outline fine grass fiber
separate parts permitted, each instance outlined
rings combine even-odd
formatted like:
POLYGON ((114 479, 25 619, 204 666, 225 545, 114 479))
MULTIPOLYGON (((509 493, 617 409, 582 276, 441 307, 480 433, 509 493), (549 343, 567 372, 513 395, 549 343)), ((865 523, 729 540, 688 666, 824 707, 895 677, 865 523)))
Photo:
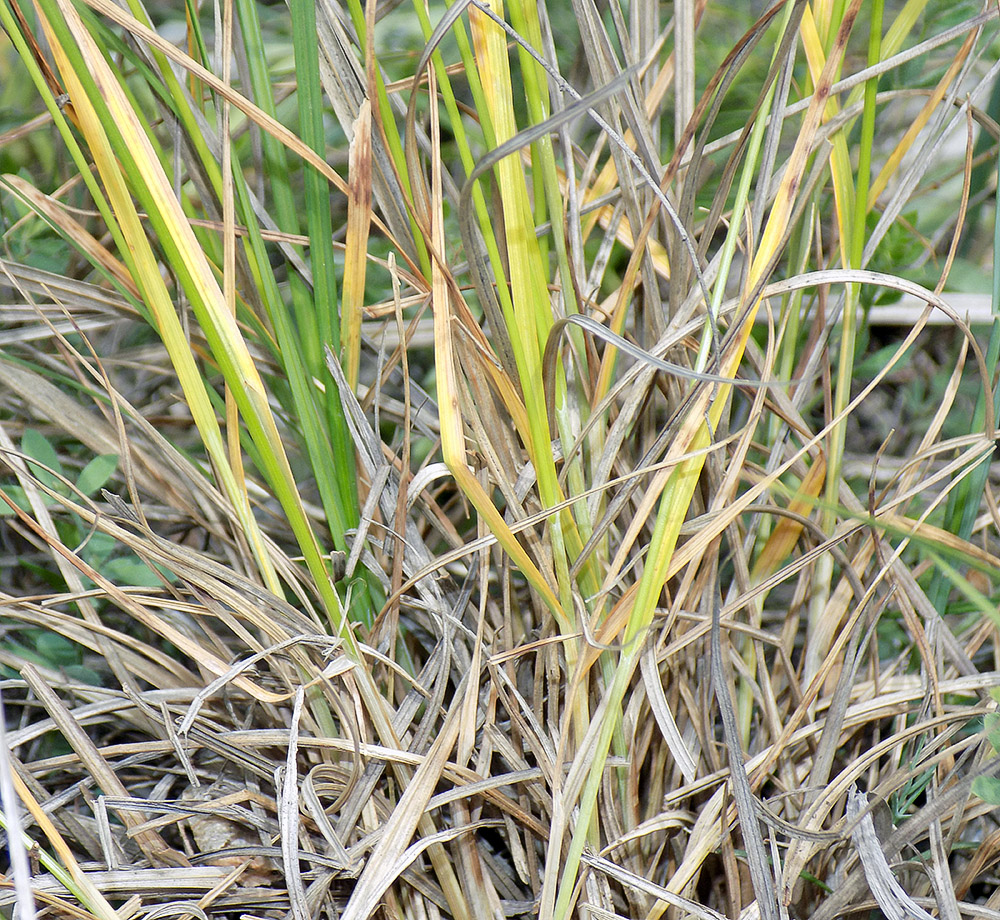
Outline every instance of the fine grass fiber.
POLYGON ((1000 49, 997 4, 932 0, 789 0, 777 3, 459 0, 446 4, 309 0, 150 4, 134 0, 0 0, 0 298, 0 798, 5 857, 0 910, 84 918, 640 918, 1000 917, 1000 642, 1000 525, 993 458, 1000 407, 1000 237, 996 236, 1000 49))

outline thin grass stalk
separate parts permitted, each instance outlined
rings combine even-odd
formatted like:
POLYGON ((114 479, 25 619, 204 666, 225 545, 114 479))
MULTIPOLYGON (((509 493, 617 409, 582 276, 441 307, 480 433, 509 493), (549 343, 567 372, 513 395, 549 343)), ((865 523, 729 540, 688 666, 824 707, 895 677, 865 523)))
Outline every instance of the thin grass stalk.
MULTIPOLYGON (((553 913, 549 914, 551 873, 547 871, 539 915, 545 920, 551 916, 564 920, 569 916, 579 863, 596 803, 612 734, 621 713, 621 702, 638 662, 642 641, 647 631, 664 584, 671 557, 704 463, 704 455, 727 402, 730 385, 722 384, 695 400, 666 458, 667 467, 662 488, 657 515, 644 569, 624 634, 622 656, 613 683, 606 696, 609 701, 596 750, 588 752, 591 764, 579 805, 579 813, 559 882, 553 913)), ((746 293, 755 292, 775 260, 784 237, 812 144, 824 113, 828 88, 835 80, 862 0, 853 0, 838 29, 837 36, 819 79, 773 204, 757 250, 751 261, 746 293)), ((738 368, 752 324, 762 301, 757 293, 748 305, 746 321, 722 357, 721 376, 733 376, 738 368)))
MULTIPOLYGON (((876 107, 877 77, 865 83, 859 162, 856 176, 852 179, 852 169, 847 144, 847 124, 835 134, 830 159, 842 260, 845 268, 862 267, 867 215, 873 203, 870 193, 871 159, 876 107)), ((846 287, 841 315, 841 337, 832 410, 833 417, 844 419, 831 430, 827 446, 826 511, 822 513, 825 532, 831 533, 837 518, 835 510, 841 481, 841 469, 846 436, 846 418, 842 412, 850 399, 854 373, 860 286, 853 284, 846 287)), ((827 555, 817 565, 813 582, 814 591, 810 603, 810 627, 814 630, 825 613, 833 575, 833 556, 827 555)), ((807 7, 802 23, 804 42, 812 74, 817 74, 823 63, 820 47, 822 39, 807 7)), ((882 4, 880 0, 872 6, 868 53, 870 66, 878 63, 881 57, 882 4)), ((832 99, 828 104, 828 117, 836 117, 837 107, 832 99)))
MULTIPOLYGON (((554 322, 546 278, 520 157, 512 154, 502 159, 493 167, 504 213, 504 230, 508 255, 513 316, 508 318, 507 333, 512 347, 529 426, 526 447, 537 475, 539 496, 543 507, 554 507, 564 502, 551 447, 541 356, 554 322)), ((517 132, 513 108, 513 87, 503 30, 479 8, 470 11, 470 26, 490 117, 500 145, 512 140, 517 132)), ((578 558, 584 547, 571 510, 565 509, 552 516, 547 525, 547 537, 557 581, 560 606, 555 612, 561 633, 574 637, 564 643, 567 674, 576 676, 579 657, 574 590, 570 573, 570 560, 578 558)), ((588 694, 583 683, 566 703, 572 713, 571 730, 576 748, 582 745, 590 719, 588 694)), ((591 567, 585 567, 580 578, 587 596, 597 593, 591 567)), ((547 172, 555 198, 558 191, 553 161, 547 172)), ((499 0, 491 5, 492 15, 502 20, 503 7, 499 0)), ((543 160, 552 158, 551 143, 541 151, 543 160)), ((544 115, 548 108, 538 103, 533 114, 544 115)), ((597 842, 597 824, 591 821, 592 841, 597 842)), ((530 59, 521 65, 533 69, 536 63, 530 59)), ((542 94, 544 83, 536 81, 537 92, 542 94)), ((533 31, 540 35, 536 20, 533 31)), ((506 283, 500 275, 500 288, 506 283)))
MULTIPOLYGON (((336 396, 325 365, 324 348, 327 344, 339 355, 341 347, 340 316, 336 281, 332 226, 328 184, 316 170, 305 167, 306 215, 311 254, 312 289, 309 307, 314 318, 306 327, 315 325, 317 339, 302 339, 303 351, 311 375, 325 383, 326 398, 321 398, 324 422, 333 450, 332 459, 311 455, 313 467, 328 465, 333 467, 332 483, 338 490, 338 505, 350 527, 357 527, 359 509, 353 462, 353 448, 340 400, 336 396)), ((303 142, 318 155, 325 158, 326 143, 323 94, 319 77, 316 12, 314 0, 294 0, 290 5, 295 58, 299 127, 303 142)))
MULTIPOLYGON (((469 0, 457 0, 432 31, 427 12, 420 0, 415 0, 415 7, 427 44, 415 73, 414 81, 419 81, 428 58, 433 65, 459 156, 466 176, 472 176, 476 166, 464 120, 461 116, 446 66, 437 47, 449 30, 456 39, 469 89, 472 94, 484 143, 490 150, 497 146, 496 136, 472 47, 459 15, 468 5, 469 0)), ((506 331, 514 322, 514 310, 508 284, 496 284, 495 291, 502 315, 491 315, 492 304, 488 301, 482 305, 494 330, 493 346, 505 371, 514 380, 517 376, 515 359, 506 331)), ((503 262, 492 217, 479 182, 472 187, 472 202, 490 267, 495 278, 504 278, 503 262)), ((413 129, 408 126, 406 142, 407 161, 414 170, 419 162, 413 129)), ((505 405, 515 418, 527 420, 522 405, 516 405, 508 398, 504 398, 505 405)), ((407 119, 410 124, 416 101, 411 98, 407 119)), ((523 437, 527 440, 527 425, 519 426, 523 437)), ((409 187, 419 187, 416 179, 411 176, 409 187)))
MULTIPOLYGON (((741 175, 728 224, 728 230, 721 250, 718 274, 712 290, 712 302, 708 305, 709 321, 704 330, 698 354, 694 366, 695 370, 702 372, 707 369, 713 343, 712 326, 718 327, 720 310, 726 291, 733 259, 744 228, 744 216, 754 176, 757 170, 761 148, 776 89, 776 82, 771 82, 754 124, 744 156, 741 175)), ((788 26, 792 10, 790 5, 786 5, 785 12, 779 26, 781 34, 788 26)))
POLYGON ((245 491, 241 490, 228 460, 227 452, 214 412, 127 189, 118 165, 132 169, 131 184, 143 188, 149 214, 165 206, 170 213, 167 217, 184 237, 175 242, 185 246, 187 257, 193 260, 186 280, 193 297, 216 296, 214 308, 222 326, 232 333, 236 326, 225 310, 220 293, 182 215, 177 214, 177 206, 148 142, 109 69, 73 9, 63 6, 64 21, 57 4, 44 0, 39 8, 40 20, 75 104, 82 132, 87 139, 127 242, 123 254, 148 306, 153 310, 162 337, 174 360, 182 388, 228 498, 233 502, 266 584, 274 591, 280 590, 277 576, 267 555, 245 491), (90 76, 90 68, 102 81, 108 95, 106 104, 90 76), (118 126, 130 136, 127 142, 115 126, 105 135, 107 125, 118 126), (135 144, 138 156, 134 161, 127 144, 135 144), (122 153, 117 159, 111 148, 113 141, 122 153))
MULTIPOLYGON (((343 478, 329 462, 331 447, 315 391, 301 353, 299 335, 280 296, 241 170, 232 170, 242 224, 247 229, 246 252, 257 289, 267 307, 278 338, 278 352, 291 386, 296 414, 300 422, 335 547, 346 550, 345 532, 357 523, 356 493, 347 487, 347 508, 343 503, 343 478)), ((289 174, 285 149, 275 135, 281 136, 316 167, 323 167, 328 178, 337 178, 311 148, 305 147, 274 120, 274 105, 266 69, 256 65, 265 58, 253 5, 242 3, 239 8, 244 37, 249 42, 252 82, 265 108, 260 110, 235 95, 231 100, 266 125, 263 141, 273 169, 272 191, 285 226, 297 227, 296 207, 283 177, 289 174)), ((130 0, 135 17, 130 22, 119 8, 110 8, 100 0, 91 0, 91 5, 146 39, 159 66, 177 113, 220 200, 223 194, 220 171, 215 157, 211 155, 185 95, 165 57, 170 46, 161 46, 137 0, 130 0)), ((297 274, 291 273, 291 285, 298 313, 308 325, 314 310, 297 274)), ((185 63, 205 83, 228 99, 227 88, 192 62, 185 63)), ((366 591, 356 593, 358 619, 370 621, 372 615, 366 591)), ((330 412, 341 412, 339 404, 330 412)), ((325 257, 332 262, 332 251, 325 257)))
MULTIPOLYGON (((315 327, 319 335, 319 341, 303 342, 305 356, 312 371, 324 367, 324 348, 328 345, 338 354, 340 350, 340 321, 332 242, 333 234, 327 184, 315 170, 306 169, 304 177, 306 216, 310 246, 313 289, 312 295, 315 327)), ((318 52, 315 36, 317 28, 315 4, 306 0, 292 0, 290 6, 294 47, 299 125, 302 140, 320 156, 325 156, 326 148, 322 89, 319 78, 318 52)), ((346 424, 342 433, 345 443, 348 443, 346 424)))
POLYGON ((686 127, 694 111, 696 90, 695 19, 695 0, 681 0, 674 5, 674 33, 675 97, 674 146, 680 145, 686 127))
MULTIPOLYGON (((97 887, 80 867, 71 850, 59 833, 48 814, 42 808, 18 773, 12 770, 10 775, 16 794, 39 827, 46 836, 61 860, 61 864, 42 848, 35 845, 31 845, 31 853, 78 901, 97 920, 120 920, 119 915, 97 887)), ((6 819, 0 813, 0 825, 7 832, 6 819)), ((22 832, 22 840, 28 846, 28 838, 22 832)))
MULTIPOLYGON (((534 219, 536 224, 543 224, 548 217, 553 230, 551 235, 556 255, 556 268, 560 283, 558 301, 562 314, 568 316, 579 312, 575 287, 565 235, 560 229, 566 218, 560 174, 556 161, 551 135, 546 134, 532 145, 533 176, 541 176, 541 191, 545 194, 539 194, 539 182, 535 182, 537 204, 534 219)), ((518 0, 511 0, 511 23, 523 38, 518 44, 519 60, 525 83, 525 95, 530 123, 539 124, 550 116, 546 70, 525 47, 524 41, 533 49, 542 49, 542 38, 537 6, 518 0)), ((567 393, 574 388, 574 382, 566 379, 565 364, 560 356, 556 369, 555 416, 564 451, 569 451, 576 439, 566 408, 567 393)), ((565 473, 570 495, 580 495, 586 488, 583 465, 579 458, 573 458, 565 473)), ((592 523, 585 504, 574 505, 576 512, 574 519, 581 546, 590 539, 592 523)), ((582 569, 582 589, 585 596, 591 597, 599 592, 592 565, 582 569)), ((582 333, 573 325, 568 331, 581 358, 586 354, 582 333)), ((570 555, 574 555, 575 539, 571 537, 570 555)), ((592 611, 598 619, 601 611, 592 611)), ((576 381, 576 388, 580 390, 580 381, 576 381)), ((543 263, 548 257, 542 252, 543 263)), ((549 320, 556 310, 550 310, 549 320)), ((553 70, 558 62, 552 61, 553 70)))
MULTIPOLYGON (((185 29, 187 40, 187 53, 193 59, 204 65, 209 59, 208 52, 200 26, 198 14, 197 0, 185 0, 184 6, 185 12, 185 29)), ((201 99, 200 86, 194 74, 188 74, 188 89, 191 99, 201 99)), ((134 3, 130 2, 130 7, 135 15, 134 3)))
MULTIPOLYGON (((779 353, 776 362, 776 373, 779 379, 791 381, 797 364, 804 293, 804 289, 799 289, 781 298, 779 325, 779 353)), ((816 216, 815 203, 805 213, 794 229, 788 248, 790 270, 794 276, 806 273, 810 259, 816 216)), ((773 448, 788 437, 787 429, 781 417, 774 415, 767 419, 768 432, 765 442, 773 448)), ((770 517, 762 516, 759 529, 758 545, 764 553, 773 532, 770 517)), ((761 558, 758 554, 758 564, 761 558)))
MULTIPOLYGON (((231 317, 236 321, 236 221, 233 208, 232 153, 229 131, 231 110, 228 102, 223 101, 216 114, 219 126, 219 135, 222 141, 222 298, 231 317)), ((226 442, 229 449, 229 462, 241 492, 246 492, 247 487, 240 436, 239 410, 230 385, 225 384, 225 424, 226 442)), ((222 13, 222 34, 219 38, 219 56, 221 60, 221 75, 223 82, 229 83, 232 77, 233 33, 232 3, 224 3, 222 13)))
MULTIPOLYGON (((874 180, 869 185, 871 166, 870 157, 871 143, 874 139, 874 123, 877 87, 870 90, 871 79, 857 89, 865 92, 863 118, 871 121, 866 129, 872 133, 863 136, 859 167, 859 178, 865 181, 865 198, 861 198, 862 188, 858 187, 854 194, 854 214, 842 253, 861 265, 865 248, 864 229, 868 213, 884 190, 891 176, 897 172, 903 157, 909 150, 954 81, 973 46, 975 35, 974 31, 966 39, 956 57, 937 84, 918 115, 899 141, 874 180), (860 227, 862 238, 851 238, 860 227)), ((855 284, 846 287, 842 319, 842 337, 833 409, 835 419, 841 417, 841 410, 850 398, 856 335, 859 290, 855 284)), ((815 590, 810 603, 810 621, 814 629, 823 616, 829 594, 833 563, 832 557, 825 557, 817 567, 814 584, 815 590)), ((835 503, 845 439, 844 424, 834 428, 828 449, 829 477, 827 483, 827 508, 835 503)), ((874 19, 869 46, 869 54, 877 52, 880 60, 887 49, 880 40, 878 49, 873 48, 881 28, 881 4, 873 8, 874 19)), ((823 653, 819 643, 812 643, 807 657, 806 672, 811 674, 823 653)), ((836 189, 841 187, 837 180, 844 157, 832 161, 836 189)), ((831 532, 836 516, 828 510, 824 516, 825 528, 831 532)), ((847 228, 841 223, 842 238, 847 228)), ((842 211, 838 197, 838 215, 842 211)))
MULTIPOLYGON (((823 513, 823 529, 831 534, 836 522, 836 506, 841 478, 841 467, 846 435, 846 419, 843 410, 849 400, 853 374, 857 327, 858 285, 848 285, 845 289, 843 308, 841 314, 841 337, 833 397, 832 416, 840 421, 831 429, 827 444, 826 509, 823 513)), ((830 163, 842 264, 848 269, 852 267, 856 245, 852 237, 858 228, 862 232, 861 245, 863 249, 867 196, 859 205, 853 177, 845 127, 833 136, 830 163), (859 206, 862 214, 860 226, 856 220, 859 206)), ((832 33, 833 18, 815 21, 807 5, 802 20, 801 29, 811 75, 816 80, 825 63, 825 45, 832 33)), ((825 613, 833 576, 833 556, 828 554, 818 562, 813 581, 813 594, 810 601, 810 621, 814 628, 825 613)), ((838 106, 831 98, 826 104, 826 119, 836 117, 838 106)), ((831 7, 829 17, 835 17, 840 10, 831 7)))
MULTIPOLYGON (((413 191, 410 185, 403 145, 398 130, 382 73, 374 60, 374 53, 368 54, 369 47, 373 48, 374 36, 369 33, 365 10, 361 6, 360 0, 347 0, 347 8, 361 47, 365 50, 366 70, 369 81, 369 98, 374 88, 375 103, 372 111, 373 119, 382 131, 388 152, 396 166, 399 181, 408 200, 412 201, 413 191)), ((417 259, 424 277, 430 277, 430 258, 411 211, 411 230, 417 250, 417 259)))
POLYGON ((125 185, 118 163, 129 173, 131 187, 139 198, 191 303, 212 352, 234 394, 261 461, 261 470, 288 518, 334 630, 344 638, 357 660, 361 659, 322 554, 305 512, 258 372, 207 263, 132 110, 128 108, 115 79, 71 8, 65 7, 66 23, 57 18, 49 42, 58 50, 65 79, 74 81, 74 96, 87 113, 86 132, 106 186, 114 192, 115 209, 128 235, 131 258, 136 259, 137 279, 157 315, 159 328, 180 376, 201 433, 226 490, 238 512, 269 589, 280 595, 281 590, 245 494, 241 495, 229 464, 211 405, 125 185), (102 80, 105 96, 97 91, 89 70, 102 80), (88 51, 90 63, 85 67, 76 47, 88 51), (77 26, 68 43, 70 25, 77 26), (110 142, 115 144, 117 156, 111 154, 110 142))
MULTIPOLYGON (((510 276, 512 315, 506 316, 508 333, 524 398, 529 428, 526 446, 536 471, 542 503, 546 508, 559 504, 563 499, 550 446, 550 436, 542 382, 541 351, 548 338, 553 319, 523 171, 518 157, 512 153, 495 164, 497 184, 503 207, 510 276)), ((469 14, 478 67, 484 79, 485 100, 499 145, 513 139, 516 133, 510 72, 503 32, 490 17, 502 19, 502 5, 496 4, 490 16, 476 8, 469 14)), ((549 537, 559 589, 560 608, 568 617, 574 609, 568 559, 577 557, 582 547, 572 514, 564 512, 550 519, 549 537)), ((576 632, 571 619, 559 621, 563 633, 576 632)), ((587 720, 581 711, 580 732, 587 720)), ((568 652, 569 657, 575 662, 575 652, 568 652)))
MULTIPOLYGON (((536 193, 537 204, 535 214, 536 224, 542 224, 549 218, 554 231, 551 235, 556 255, 556 266, 561 281, 560 296, 562 309, 566 315, 579 312, 566 243, 566 235, 558 230, 565 217, 561 183, 551 136, 546 134, 532 146, 533 175, 541 175, 543 196, 536 193)), ((528 52, 523 43, 519 41, 518 48, 521 71, 525 81, 525 96, 530 123, 539 124, 549 117, 551 109, 548 96, 548 76, 539 62, 528 52)), ((541 49, 543 44, 537 5, 516 0, 510 3, 512 24, 531 48, 541 49)), ((577 347, 583 346, 582 337, 577 337, 577 347)), ((553 69, 557 62, 552 61, 553 69)))
MULTIPOLYGON (((799 289, 782 298, 779 322, 779 327, 784 330, 776 369, 780 379, 791 380, 798 359, 797 352, 801 332, 800 327, 802 316, 803 289, 799 289)), ((811 250, 816 219, 816 208, 814 203, 809 209, 796 227, 789 245, 790 263, 793 272, 800 275, 806 272, 811 259, 811 250)), ((776 426, 780 424, 779 419, 773 419, 772 432, 768 442, 774 444, 777 436, 776 426)))
MULTIPOLYGON (((866 81, 864 88, 864 104, 861 121, 861 132, 858 150, 859 159, 856 177, 854 200, 853 225, 849 241, 851 249, 846 268, 862 267, 865 245, 867 216, 874 203, 870 197, 872 150, 874 143, 878 80, 877 76, 866 81)), ((871 8, 871 19, 868 49, 868 65, 872 66, 881 61, 881 40, 884 0, 873 0, 871 8)), ((855 314, 854 304, 859 302, 860 285, 847 286, 850 293, 848 300, 852 308, 849 312, 845 305, 844 324, 844 344, 842 350, 847 348, 848 337, 847 332, 848 322, 855 314)), ((851 343, 851 370, 853 370, 853 339, 851 343)), ((839 482, 839 468, 834 468, 834 475, 839 482)))
MULTIPOLYGON (((945 512, 945 528, 964 540, 970 539, 981 505, 989 474, 990 458, 985 458, 958 486, 949 496, 945 512)), ((1000 361, 1000 219, 994 224, 991 310, 993 318, 986 357, 987 367, 994 375, 1000 361)), ((950 575, 946 578, 932 580, 928 588, 928 598, 940 614, 947 610, 950 589, 957 583, 950 575)), ((982 431, 985 425, 987 392, 979 391, 970 428, 970 435, 982 431)), ((1000 383, 995 383, 992 395, 994 416, 1000 413, 1000 383)), ((996 196, 997 213, 1000 214, 1000 157, 998 157, 998 186, 996 196)))
MULTIPOLYGON (((357 526, 359 509, 351 459, 353 450, 348 437, 339 400, 319 393, 312 380, 329 380, 321 350, 316 355, 314 346, 323 334, 339 353, 339 320, 329 318, 336 310, 336 303, 322 303, 322 297, 330 297, 334 259, 331 230, 326 234, 323 224, 329 224, 329 194, 316 191, 314 179, 306 182, 312 196, 308 207, 313 275, 324 287, 310 293, 303 278, 295 271, 289 271, 294 320, 281 297, 253 211, 245 181, 237 170, 237 189, 248 234, 246 246, 257 288, 275 331, 277 352, 290 385, 295 415, 299 421, 335 549, 347 551, 346 532, 357 526), (327 212, 325 220, 317 211, 322 208, 327 212)), ((237 0, 254 92, 263 110, 274 118, 277 112, 268 74, 265 48, 254 4, 248 0, 237 0)), ((293 191, 287 180, 290 170, 287 150, 267 132, 262 137, 265 168, 274 181, 269 183, 279 224, 290 233, 298 233, 299 217, 293 191)), ((353 616, 370 623, 374 613, 367 591, 358 592, 353 616)), ((304 102, 306 121, 315 121, 316 102, 304 102)), ((315 124, 309 139, 320 146, 309 148, 322 154, 322 134, 317 138, 315 124)), ((305 57, 315 56, 315 48, 302 50, 305 57)), ((314 98, 319 89, 313 84, 310 91, 314 98)))
MULTIPOLYGON (((445 270, 443 230, 438 230, 436 222, 444 222, 430 206, 430 201, 423 195, 413 199, 418 211, 416 221, 426 223, 426 235, 435 251, 431 276, 431 301, 433 313, 438 402, 440 417, 442 458, 457 484, 503 548, 522 572, 561 625, 570 623, 558 599, 547 581, 513 533, 468 465, 460 404, 453 336, 455 321, 469 314, 456 284, 445 270), (425 216, 418 213, 421 205, 428 207, 425 216), (440 250, 433 243, 440 236, 440 250)), ((524 407, 510 380, 490 362, 486 362, 485 369, 511 414, 516 429, 526 441, 530 441, 530 431, 524 407)), ((408 109, 406 135, 408 159, 415 169, 418 161, 413 125, 415 121, 415 98, 411 98, 408 109)), ((455 10, 447 15, 435 30, 416 70, 417 80, 433 55, 442 29, 447 27, 449 18, 461 11, 455 10)), ((482 122, 489 123, 489 115, 484 103, 482 122)), ((419 184, 412 176, 406 187, 413 188, 419 184)), ((505 284, 496 286, 501 295, 506 294, 505 284)))
MULTIPOLYGON (((235 323, 236 317, 236 252, 234 194, 232 181, 231 116, 231 105, 223 99, 218 111, 219 132, 222 145, 222 164, 223 260, 222 267, 223 297, 227 310, 235 323)), ((240 436, 239 409, 228 382, 225 386, 225 429, 229 451, 229 459, 241 491, 245 493, 247 489, 240 436)), ((232 44, 233 19, 231 3, 225 3, 222 11, 221 60, 221 78, 226 83, 231 82, 232 44)))
MULTIPOLYGON (((564 234, 558 229, 565 218, 562 190, 562 178, 556 163, 550 134, 544 134, 531 144, 532 176, 541 176, 542 183, 535 182, 536 211, 533 217, 535 224, 542 224, 551 216, 557 270, 560 281, 558 304, 564 316, 580 312, 564 234)), ((538 49, 542 46, 541 28, 536 7, 516 0, 511 4, 511 17, 517 42, 521 71, 525 86, 524 92, 530 124, 538 125, 550 116, 546 76, 566 85, 553 64, 543 66, 538 49)), ((555 419, 565 451, 569 452, 576 439, 565 399, 575 383, 567 379, 565 366, 561 356, 556 359, 555 380, 555 419)), ((566 519, 569 557, 575 558, 591 533, 590 515, 581 503, 574 517, 566 519)), ((586 487, 582 463, 578 458, 572 458, 564 475, 572 496, 582 494, 586 487)), ((593 564, 581 568, 581 588, 587 598, 599 592, 593 564)), ((540 308, 544 315, 540 327, 544 332, 543 345, 551 333, 551 323, 558 310, 552 305, 540 308)), ((587 354, 582 332, 572 324, 569 331, 579 357, 587 354)), ((549 259, 541 244, 547 236, 539 241, 539 255, 543 266, 549 259)), ((492 234, 492 223, 481 221, 481 229, 492 234)), ((511 306, 508 323, 516 320, 511 306)), ((506 28, 498 18, 494 22, 506 28)), ((591 611, 599 619, 600 611, 591 611)))
POLYGON ((343 361, 348 382, 353 391, 357 392, 360 362, 361 339, 372 195, 371 109, 367 98, 362 103, 353 128, 349 157, 349 189, 343 289, 344 332, 343 347, 343 361))
MULTIPOLYGON (((744 217, 754 176, 757 172, 761 149, 778 82, 772 81, 757 115, 744 156, 743 166, 726 235, 721 252, 719 272, 712 290, 712 302, 708 306, 708 321, 703 332, 700 348, 694 366, 697 371, 706 371, 718 326, 720 309, 724 298, 733 258, 744 227, 744 217)), ((737 681, 736 711, 740 737, 744 747, 748 743, 753 701, 752 681, 756 666, 757 657, 752 645, 748 648, 737 640, 738 649, 743 656, 749 677, 737 681)), ((779 26, 779 34, 784 34, 791 20, 792 6, 787 4, 779 26)), ((773 66, 780 43, 776 43, 771 62, 773 66)), ((756 605, 754 609, 758 616, 761 605, 756 605)), ((767 180, 763 176, 761 186, 767 180)), ((756 619, 751 625, 758 626, 756 619)))

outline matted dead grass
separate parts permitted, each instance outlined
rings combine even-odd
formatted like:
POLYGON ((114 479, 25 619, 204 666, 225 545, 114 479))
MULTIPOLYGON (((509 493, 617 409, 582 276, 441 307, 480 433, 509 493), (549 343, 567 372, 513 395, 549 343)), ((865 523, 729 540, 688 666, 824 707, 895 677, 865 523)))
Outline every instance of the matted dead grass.
MULTIPOLYGON (((95 501, 36 496, 36 518, 20 513, 7 521, 7 553, 58 559, 76 593, 51 592, 7 561, 3 613, 8 641, 37 629, 68 637, 102 679, 98 685, 0 649, 0 662, 21 674, 4 682, 8 755, 32 811, 25 824, 99 891, 118 915, 314 916, 326 909, 361 916, 380 904, 386 915, 534 916, 560 796, 583 776, 565 769, 568 684, 558 635, 485 537, 438 561, 430 551, 454 525, 431 518, 460 510, 445 481, 409 497, 400 594, 364 639, 365 659, 386 696, 399 746, 380 744, 355 682, 356 666, 314 620, 237 573, 242 549, 229 538, 224 503, 193 467, 120 402, 140 516, 125 492, 95 501), (176 577, 159 590, 112 585, 88 566, 83 547, 63 547, 53 528, 66 511, 176 577), (302 695, 325 702, 335 732, 302 708, 302 695), (391 660, 395 638, 402 637, 413 670, 391 660), (74 604, 91 613, 85 620, 67 613, 74 604), (356 891, 364 868, 374 882, 356 891)), ((950 396, 931 420, 919 454, 893 467, 891 481, 872 488, 869 508, 842 490, 847 509, 832 540, 783 503, 752 493, 768 470, 742 463, 738 499, 693 514, 677 554, 690 561, 670 586, 648 636, 601 792, 596 845, 585 850, 576 910, 608 916, 739 916, 754 899, 739 808, 729 779, 733 749, 743 749, 753 812, 776 872, 775 899, 795 916, 840 917, 874 907, 857 845, 863 820, 846 814, 855 785, 868 790, 868 809, 902 890, 926 908, 950 902, 960 914, 993 916, 998 832, 993 808, 971 793, 972 780, 1000 770, 981 728, 999 683, 995 624, 974 613, 938 616, 900 552, 902 540, 923 526, 906 514, 916 497, 947 490, 957 463, 989 448, 984 439, 939 439, 950 396), (748 579, 747 540, 766 516, 801 528, 790 560, 766 578, 748 579), (833 553, 841 578, 816 631, 806 632, 812 567, 822 553, 833 553), (740 739, 732 703, 737 680, 753 692, 749 732, 740 739), (713 684, 713 627, 727 691, 717 697, 713 684), (732 713, 732 732, 722 731, 720 704, 732 713), (746 613, 768 591, 752 622, 746 613)), ((113 415, 62 404, 45 382, 21 370, 7 378, 6 410, 76 434, 95 453, 121 444, 113 415)), ((353 415, 365 480, 382 484, 369 529, 382 536, 400 495, 398 477, 360 408, 353 415)), ((730 453, 749 440, 750 425, 730 435, 706 474, 706 497, 723 487, 730 453)), ((73 914, 64 886, 40 867, 32 885, 41 904, 73 914)), ((977 565, 995 568, 995 519, 987 505, 978 526, 977 565)), ((20 424, 6 424, 5 460, 27 489, 33 482, 12 442, 20 424)), ((580 639, 592 666, 610 628, 594 623, 580 639)), ((595 726, 602 716, 601 676, 583 678, 595 726)), ((805 443, 816 428, 786 401, 780 409, 805 443)), ((142 384, 126 351, 104 367, 142 384)), ((624 521, 643 492, 633 488, 619 504, 624 521)), ((392 544, 384 557, 366 560, 391 577, 392 544)))

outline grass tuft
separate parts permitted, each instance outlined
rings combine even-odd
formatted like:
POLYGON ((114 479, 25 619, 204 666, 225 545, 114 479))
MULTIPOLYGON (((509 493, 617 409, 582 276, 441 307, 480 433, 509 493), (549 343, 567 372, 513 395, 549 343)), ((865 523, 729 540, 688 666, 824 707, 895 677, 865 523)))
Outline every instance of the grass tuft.
POLYGON ((997 9, 965 3, 781 2, 757 16, 737 4, 455 2, 446 7, 325 1, 155 8, 96 0, 2 0, 0 159, 0 297, 0 690, 4 714, 0 823, 16 848, 0 902, 107 920, 168 911, 188 917, 631 917, 812 916, 988 913, 996 904, 999 515, 994 493, 1000 300, 999 239, 976 230, 997 215, 997 9))

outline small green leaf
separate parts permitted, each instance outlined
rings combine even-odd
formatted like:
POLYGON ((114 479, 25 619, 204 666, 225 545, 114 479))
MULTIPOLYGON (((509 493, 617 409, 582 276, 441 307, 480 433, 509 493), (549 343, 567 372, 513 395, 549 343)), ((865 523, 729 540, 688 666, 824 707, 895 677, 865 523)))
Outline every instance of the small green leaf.
POLYGON ((45 467, 29 462, 29 470, 45 485, 54 489, 59 487, 59 480, 53 473, 62 475, 63 469, 55 449, 51 443, 46 437, 36 430, 29 428, 24 431, 21 442, 22 452, 28 457, 32 458, 45 467))
POLYGON ((37 637, 35 644, 38 655, 49 665, 57 667, 79 664, 80 660, 80 650, 74 643, 58 633, 43 631, 37 637))
POLYGON ((89 667, 77 664, 73 664, 64 668, 64 671, 67 676, 75 680, 88 685, 100 687, 104 685, 104 681, 101 675, 96 671, 89 667))
POLYGON ((984 730, 989 742, 993 747, 995 751, 1000 752, 1000 717, 995 713, 987 713, 984 719, 984 730))
POLYGON ((100 571, 104 571, 106 564, 118 547, 117 541, 110 535, 94 531, 89 537, 85 545, 80 551, 83 559, 90 565, 100 571))
POLYGON ((162 586, 163 582, 156 572, 139 559, 133 556, 113 559, 104 566, 103 574, 117 584, 153 588, 162 586))
MULTIPOLYGON (((30 513, 30 507, 24 490, 19 486, 9 486, 4 490, 9 498, 13 500, 19 507, 26 512, 30 513)), ((0 517, 14 516, 14 510, 4 501, 0 501, 0 517)))
POLYGON ((81 471, 76 484, 81 493, 87 496, 92 496, 109 481, 117 468, 118 456, 114 454, 107 454, 94 457, 81 471))
POLYGON ((972 791, 984 801, 995 806, 1000 804, 1000 778, 989 776, 981 776, 974 779, 972 785, 972 791))

